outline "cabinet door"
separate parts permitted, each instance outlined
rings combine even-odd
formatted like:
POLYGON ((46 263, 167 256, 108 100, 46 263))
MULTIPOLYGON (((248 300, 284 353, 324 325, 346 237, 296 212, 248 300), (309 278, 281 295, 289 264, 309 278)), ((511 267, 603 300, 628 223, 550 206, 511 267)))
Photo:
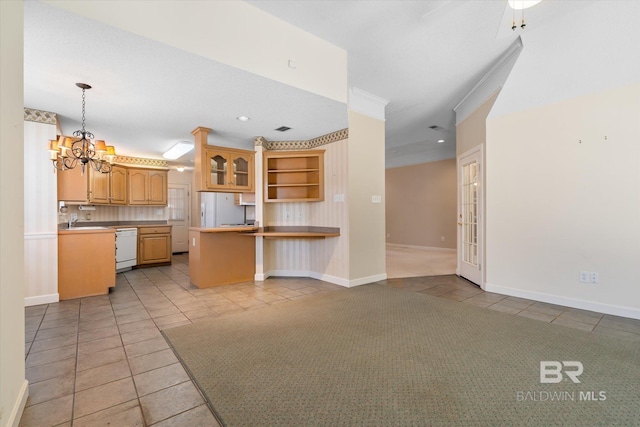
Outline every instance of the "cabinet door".
POLYGON ((156 235, 153 234, 149 235, 144 235, 139 238, 139 250, 138 265, 148 264, 171 262, 171 235, 163 234, 156 235))
POLYGON ((206 150, 206 157, 205 167, 206 172, 205 179, 205 186, 209 189, 219 189, 228 187, 228 183, 229 157, 227 153, 213 150, 206 150))
POLYGON ((72 202, 88 202, 88 171, 83 175, 80 167, 75 167, 77 168, 61 171, 56 171, 58 200, 72 202))
POLYGON ((168 174, 167 171, 163 171, 149 170, 149 180, 148 203, 154 205, 167 205, 167 196, 168 192, 167 183, 167 178, 168 174))
POLYGON ((128 172, 128 201, 130 205, 148 205, 148 171, 142 170, 130 169, 128 172))
POLYGON ((110 203, 113 204, 122 205, 126 204, 126 192, 127 188, 126 185, 127 171, 125 168, 117 166, 113 166, 110 175, 110 203))
POLYGON ((91 169, 88 171, 89 175, 89 200, 91 203, 102 204, 109 204, 109 174, 107 173, 96 172, 95 170, 91 169))
POLYGON ((253 190, 253 172, 254 168, 253 163, 254 156, 249 154, 238 154, 231 157, 232 162, 232 166, 229 171, 229 182, 232 187, 245 191, 249 191, 253 190))

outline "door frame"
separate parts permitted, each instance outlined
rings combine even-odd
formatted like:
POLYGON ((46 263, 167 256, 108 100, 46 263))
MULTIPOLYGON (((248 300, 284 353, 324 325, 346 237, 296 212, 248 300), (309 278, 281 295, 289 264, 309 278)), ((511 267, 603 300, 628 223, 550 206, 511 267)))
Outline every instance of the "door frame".
MULTIPOLYGON (((185 183, 168 183, 167 188, 186 188, 185 207, 186 212, 186 217, 184 221, 186 223, 187 233, 187 248, 186 252, 188 252, 189 247, 188 242, 189 238, 188 236, 189 230, 188 230, 191 225, 191 184, 185 183)), ((174 249, 174 240, 175 242, 174 233, 174 227, 172 227, 172 244, 170 249, 172 254, 174 249)), ((172 222, 176 222, 168 218, 167 223, 171 225, 172 222)))
POLYGON ((485 183, 486 179, 484 159, 484 144, 480 144, 456 156, 456 175, 457 197, 457 214, 456 218, 457 224, 457 261, 456 274, 469 280, 485 289, 486 277, 485 246, 485 213, 484 209, 485 203, 485 183), (477 234, 478 270, 477 275, 472 278, 468 278, 463 275, 462 262, 463 253, 462 230, 461 220, 462 216, 462 185, 461 180, 462 164, 463 166, 470 157, 476 158, 478 165, 478 172, 477 177, 478 181, 477 198, 477 234))

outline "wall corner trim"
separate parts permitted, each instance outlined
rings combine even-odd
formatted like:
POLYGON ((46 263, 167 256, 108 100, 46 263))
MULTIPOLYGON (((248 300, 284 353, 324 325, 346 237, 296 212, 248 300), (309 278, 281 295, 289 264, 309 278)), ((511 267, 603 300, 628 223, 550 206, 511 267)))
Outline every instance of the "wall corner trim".
POLYGON ((22 414, 26 405, 29 393, 28 381, 25 379, 23 382, 13 407, 8 415, 6 426, 9 427, 18 427, 21 419, 22 414))
POLYGON ((453 109, 456 114, 456 126, 464 120, 495 92, 501 89, 509 74, 516 60, 523 48, 523 42, 519 36, 493 65, 490 69, 453 109))
POLYGON ((348 109, 368 116, 383 121, 385 120, 385 107, 390 101, 360 89, 353 87, 349 88, 348 109))

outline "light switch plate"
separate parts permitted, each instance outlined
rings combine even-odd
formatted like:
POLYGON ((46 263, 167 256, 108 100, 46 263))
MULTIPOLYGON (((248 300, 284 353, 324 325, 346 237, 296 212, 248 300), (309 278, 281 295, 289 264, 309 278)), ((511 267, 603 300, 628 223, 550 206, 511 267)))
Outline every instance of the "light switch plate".
POLYGON ((334 197, 334 202, 344 202, 344 194, 335 194, 334 197))

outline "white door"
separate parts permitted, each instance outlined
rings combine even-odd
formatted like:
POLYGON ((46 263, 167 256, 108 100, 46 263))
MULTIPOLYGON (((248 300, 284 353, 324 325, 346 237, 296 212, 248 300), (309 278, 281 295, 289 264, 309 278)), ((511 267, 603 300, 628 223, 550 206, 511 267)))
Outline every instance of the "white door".
POLYGON ((457 274, 481 286, 485 285, 482 279, 483 246, 482 193, 483 189, 482 174, 482 145, 459 156, 457 160, 458 178, 458 252, 457 274))
POLYGON ((168 184, 168 213, 169 215, 168 222, 172 226, 172 253, 189 252, 188 240, 190 220, 190 186, 187 184, 168 184))

